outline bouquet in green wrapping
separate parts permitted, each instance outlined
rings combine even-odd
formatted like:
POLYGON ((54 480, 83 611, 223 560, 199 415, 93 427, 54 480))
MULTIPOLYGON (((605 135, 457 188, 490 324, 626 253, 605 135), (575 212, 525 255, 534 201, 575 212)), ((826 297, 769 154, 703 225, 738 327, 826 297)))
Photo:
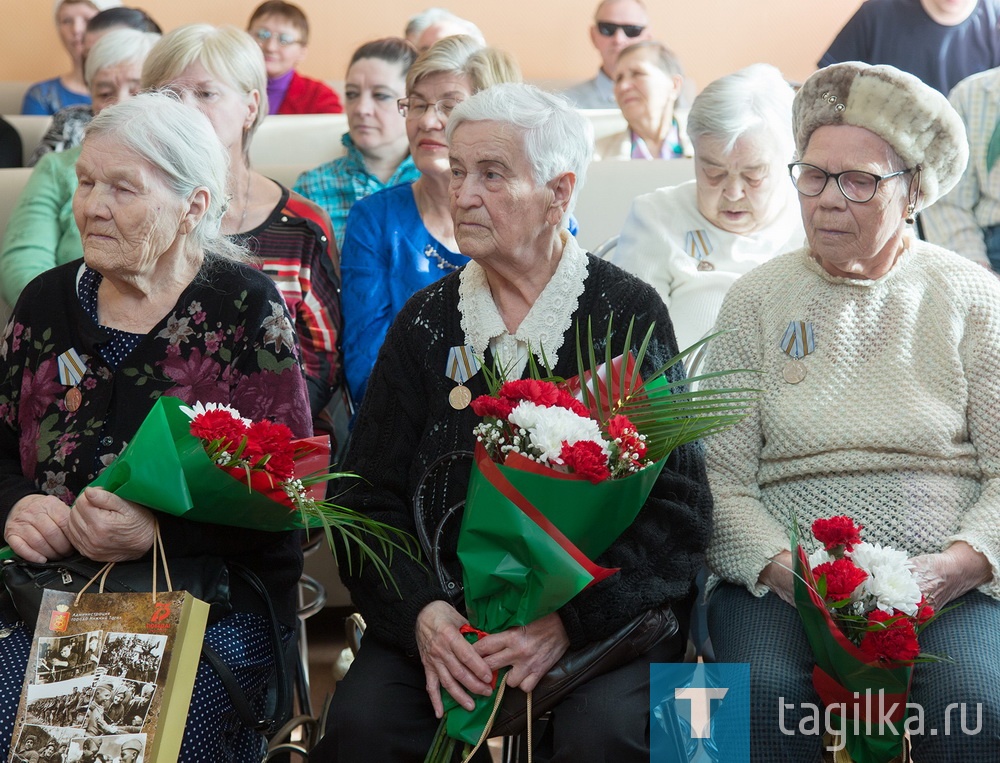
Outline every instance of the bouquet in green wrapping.
MULTIPOLYGON (((668 382, 665 372, 698 344, 673 359, 648 379, 640 378, 639 367, 653 331, 651 327, 636 357, 607 355, 600 364, 591 350, 589 372, 578 343, 579 375, 571 380, 543 379, 532 364, 530 378, 511 382, 489 377, 491 394, 476 398, 471 407, 483 420, 475 429, 477 444, 456 551, 462 567, 466 608, 470 625, 462 629, 470 643, 485 635, 528 624, 559 609, 584 589, 618 572, 593 563, 632 524, 655 484, 672 449, 736 422, 750 398, 724 396, 741 390, 708 393, 688 390, 686 381, 668 382)), ((426 762, 450 761, 457 743, 478 747, 489 733, 491 715, 499 701, 496 686, 505 671, 494 677, 494 697, 474 697, 475 709, 468 712, 442 691, 445 715, 426 762)), ((632 346, 630 325, 624 346, 632 346)))
POLYGON ((811 532, 820 546, 808 555, 793 530, 795 603, 816 660, 812 681, 836 728, 827 730, 835 735, 831 749, 838 750, 836 759, 861 763, 887 763, 903 755, 907 699, 914 662, 942 659, 919 652, 918 635, 937 615, 921 593, 905 552, 861 541, 861 529, 847 515, 815 520, 811 532))
POLYGON ((189 406, 175 397, 160 396, 124 451, 90 484, 152 509, 189 520, 275 532, 314 528, 322 530, 335 554, 334 531, 346 542, 356 544, 364 558, 375 564, 386 578, 388 570, 382 556, 364 542, 361 536, 371 534, 387 553, 397 548, 409 553, 408 536, 325 499, 327 481, 348 475, 329 471, 330 446, 328 436, 296 439, 286 425, 265 420, 251 422, 229 406, 212 403, 189 406))

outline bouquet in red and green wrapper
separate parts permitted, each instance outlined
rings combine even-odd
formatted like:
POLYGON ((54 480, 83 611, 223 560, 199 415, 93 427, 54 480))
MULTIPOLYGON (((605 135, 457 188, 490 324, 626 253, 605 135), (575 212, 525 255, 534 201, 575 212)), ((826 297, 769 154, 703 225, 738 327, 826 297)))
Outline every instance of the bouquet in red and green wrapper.
POLYGON ((812 681, 826 708, 841 707, 841 713, 830 712, 837 725, 838 742, 855 763, 885 763, 899 757, 903 751, 907 700, 913 665, 915 661, 941 659, 920 653, 918 634, 937 616, 920 591, 909 560, 905 552, 861 541, 861 528, 845 515, 814 521, 811 533, 819 545, 811 554, 797 542, 797 532, 793 532, 796 605, 816 660, 812 681))
MULTIPOLYGON (((458 541, 457 554, 462 567, 466 608, 470 624, 465 637, 473 643, 482 635, 530 623, 561 608, 584 589, 619 572, 593 563, 635 520, 673 449, 731 425, 743 415, 751 390, 690 391, 687 381, 668 382, 665 372, 703 342, 678 355, 644 381, 638 372, 652 333, 650 328, 636 356, 605 356, 600 364, 591 349, 588 369, 578 340, 578 376, 572 379, 542 378, 532 362, 529 380, 506 381, 487 373, 491 394, 473 400, 473 410, 484 419, 475 429, 477 444, 458 541)), ((493 697, 474 697, 475 710, 467 711, 442 692, 446 715, 426 762, 449 761, 456 744, 481 745, 496 702, 496 687, 493 697)), ((632 346, 630 325, 624 346, 632 346)), ((611 347, 611 328, 604 346, 611 347)))
POLYGON ((163 396, 159 398, 123 452, 90 484, 155 510, 194 521, 276 532, 300 529, 321 529, 335 553, 333 532, 360 549, 363 559, 372 561, 388 580, 388 569, 383 558, 362 539, 369 534, 386 553, 396 549, 411 554, 409 536, 325 499, 327 481, 348 475, 329 471, 330 446, 328 436, 296 439, 286 425, 265 420, 252 422, 227 405, 195 403, 191 408, 175 397, 163 396))

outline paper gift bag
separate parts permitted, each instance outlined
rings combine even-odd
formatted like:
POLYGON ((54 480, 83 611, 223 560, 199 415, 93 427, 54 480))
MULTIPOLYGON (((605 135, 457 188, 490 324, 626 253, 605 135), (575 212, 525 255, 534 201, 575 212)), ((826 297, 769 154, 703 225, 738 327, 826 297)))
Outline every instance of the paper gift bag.
POLYGON ((188 713, 210 606, 185 592, 147 593, 75 593, 46 590, 42 599, 8 760, 12 762, 31 758, 30 752, 40 753, 47 745, 62 751, 64 760, 133 760, 137 763, 176 763, 188 713), (131 749, 136 755, 122 755, 131 749))

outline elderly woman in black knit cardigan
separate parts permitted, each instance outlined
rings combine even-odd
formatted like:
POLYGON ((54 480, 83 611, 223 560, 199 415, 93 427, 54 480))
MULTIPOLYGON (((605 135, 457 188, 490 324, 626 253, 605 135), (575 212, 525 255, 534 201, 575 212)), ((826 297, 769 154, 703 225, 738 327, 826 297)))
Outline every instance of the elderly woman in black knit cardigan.
MULTIPOLYGON (((393 324, 374 370, 345 465, 368 481, 343 497, 349 507, 414 533, 413 496, 419 482, 434 460, 454 450, 472 451, 477 417, 470 408, 453 408, 449 395, 457 383, 445 373, 450 348, 468 346, 488 364, 507 368, 507 379, 525 376, 529 350, 541 361, 541 348, 557 376, 576 375, 575 325, 592 319, 594 336, 605 337, 610 314, 616 314, 613 354, 622 353, 628 318, 635 316, 634 342, 656 324, 643 369, 647 374, 678 352, 667 310, 653 289, 623 271, 584 252, 565 228, 593 149, 588 123, 560 100, 528 85, 495 85, 457 106, 447 127, 452 169, 451 206, 459 248, 473 260, 463 268, 413 296, 393 324)), ((361 652, 334 696, 329 731, 317 751, 318 759, 342 761, 421 760, 433 737, 442 711, 440 688, 469 709, 474 695, 489 695, 491 671, 510 664, 509 684, 529 692, 566 651, 603 639, 646 610, 670 603, 683 622, 710 530, 711 503, 702 458, 695 446, 676 449, 635 522, 596 562, 622 572, 582 592, 561 609, 524 627, 493 634, 470 646, 458 632, 466 620, 459 601, 415 561, 397 553, 389 565, 398 590, 386 585, 372 566, 341 565, 341 573, 368 625, 361 652)), ((582 684, 555 708, 537 760, 643 760, 648 758, 649 663, 678 660, 686 637, 682 631, 630 664, 582 684)), ((464 499, 470 469, 454 467, 425 497, 443 509, 464 499)), ((456 580, 454 537, 442 541, 443 560, 456 580)), ((488 392, 481 372, 465 382, 473 396, 488 392)))

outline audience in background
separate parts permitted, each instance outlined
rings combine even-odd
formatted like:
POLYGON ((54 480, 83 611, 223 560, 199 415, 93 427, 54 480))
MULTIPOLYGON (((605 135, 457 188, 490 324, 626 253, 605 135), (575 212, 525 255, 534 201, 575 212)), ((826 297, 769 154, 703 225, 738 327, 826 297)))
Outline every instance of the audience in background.
POLYGON ((969 164, 955 188, 920 214, 924 239, 952 250, 1000 273, 1000 173, 993 172, 1000 158, 1000 99, 996 96, 1000 88, 1000 67, 974 75, 960 82, 951 92, 949 101, 964 121, 970 149, 969 164))
POLYGON ((294 114, 341 113, 343 109, 339 98, 334 90, 322 82, 299 74, 296 69, 306 58, 309 34, 308 20, 300 7, 282 0, 267 0, 256 8, 251 17, 247 29, 263 51, 267 75, 268 114, 294 114))
POLYGON ((116 0, 55 0, 54 10, 56 26, 62 45, 71 58, 72 66, 70 71, 57 77, 32 85, 24 95, 21 112, 27 115, 52 115, 65 106, 90 103, 90 97, 83 75, 83 39, 87 22, 100 11, 121 4, 116 0))
POLYGON ((600 54, 602 62, 597 75, 593 78, 567 89, 564 94, 578 109, 612 109, 617 107, 614 89, 614 72, 619 55, 623 49, 634 43, 652 38, 647 12, 642 0, 601 0, 595 12, 595 21, 590 30, 591 42, 600 54))
POLYGON ((341 139, 347 154, 300 175, 293 189, 320 206, 329 214, 339 246, 343 246, 347 215, 354 203, 378 190, 416 180, 419 174, 410 155, 405 121, 396 103, 405 93, 406 74, 417 56, 414 47, 402 38, 385 38, 364 44, 354 52, 347 72, 344 89, 348 131, 341 139))
POLYGON ((474 23, 460 17, 445 9, 437 7, 432 7, 413 16, 408 21, 404 35, 407 40, 421 53, 430 48, 435 42, 446 37, 460 34, 470 36, 480 44, 485 46, 485 39, 482 33, 474 23))
POLYGON ((676 55, 660 42, 648 40, 628 46, 620 53, 614 72, 614 91, 616 100, 628 126, 624 132, 606 136, 596 142, 594 159, 669 159, 691 156, 692 151, 685 128, 686 114, 678 111, 677 106, 684 80, 682 67, 676 55))
MULTIPOLYGON (((116 7, 102 11, 89 20, 84 36, 85 79, 94 99, 116 97, 122 88, 128 87, 131 95, 137 92, 140 77, 141 61, 138 68, 128 66, 123 63, 120 67, 103 68, 97 71, 102 81, 91 83, 89 72, 96 71, 85 62, 87 55, 101 37, 112 29, 129 28, 142 32, 160 34, 162 29, 146 12, 136 8, 116 7)), ((95 114, 90 104, 79 104, 62 108, 53 116, 50 126, 27 162, 27 166, 34 166, 45 153, 62 151, 78 145, 82 142, 84 130, 95 114)))
MULTIPOLYGON (((81 238, 73 216, 72 199, 77 186, 75 166, 81 150, 78 145, 67 150, 45 154, 35 167, 10 215, 0 251, 0 292, 7 303, 13 305, 24 287, 36 276, 59 265, 83 256, 81 238)), ((92 107, 94 116, 107 107, 131 97, 137 91, 143 63, 160 36, 131 29, 118 29, 107 33, 96 42, 87 59, 86 75, 93 97, 92 107)))
POLYGON ((838 34, 819 62, 820 67, 847 61, 860 61, 872 64, 888 64, 915 75, 927 84, 947 95, 958 82, 968 76, 1000 65, 1000 2, 996 0, 866 0, 838 34))
POLYGON ((416 181, 380 191, 358 201, 348 215, 342 262, 344 327, 343 353, 348 384, 354 400, 360 405, 377 355, 391 322, 412 294, 464 265, 469 259, 458 252, 450 206, 451 167, 444 131, 452 110, 471 95, 500 82, 520 81, 520 73, 512 57, 494 49, 484 48, 470 36, 459 35, 442 39, 417 59, 407 74, 406 98, 400 100, 400 109, 405 117, 411 156, 421 175, 416 181))
POLYGON ((687 123, 695 154, 695 180, 636 197, 610 260, 654 286, 668 307, 680 348, 688 347, 711 330, 727 290, 743 274, 780 253, 801 247, 805 239, 794 187, 787 176, 787 164, 795 157, 791 128, 792 90, 775 67, 758 63, 710 83, 695 100, 687 123))

